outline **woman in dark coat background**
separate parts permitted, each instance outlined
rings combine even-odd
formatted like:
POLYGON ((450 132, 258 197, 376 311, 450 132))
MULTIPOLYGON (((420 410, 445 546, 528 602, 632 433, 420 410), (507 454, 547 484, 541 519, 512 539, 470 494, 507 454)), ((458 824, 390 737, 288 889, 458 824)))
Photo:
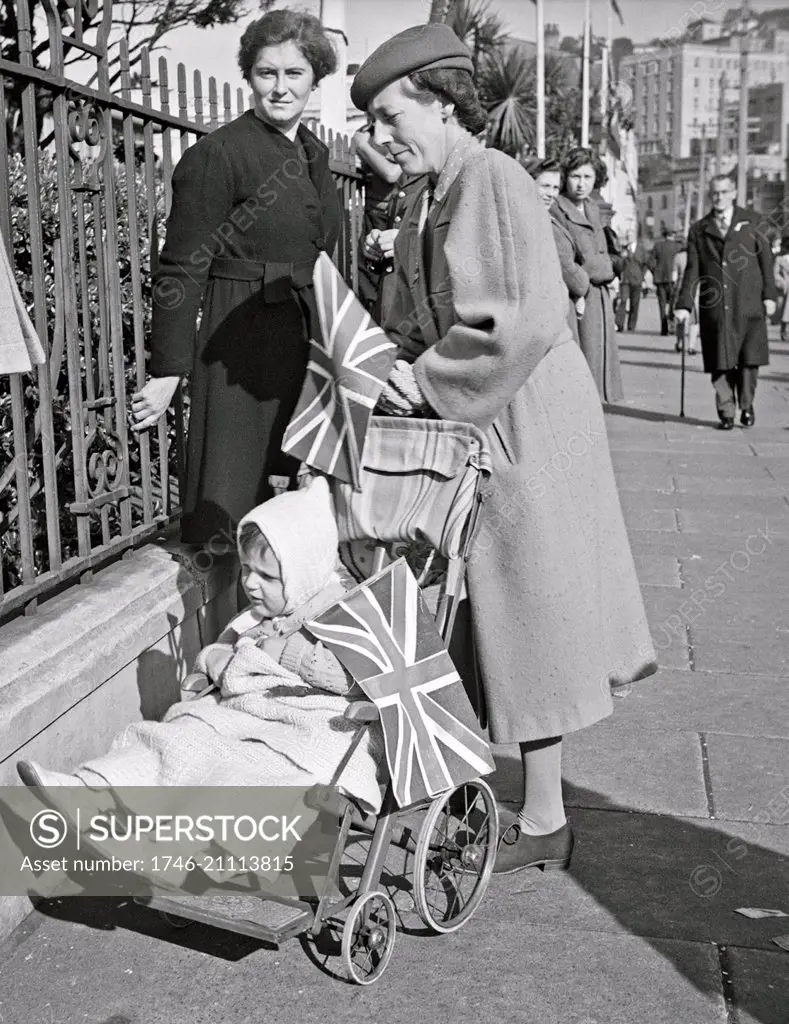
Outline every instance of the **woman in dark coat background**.
POLYGON ((314 312, 312 270, 320 250, 333 251, 339 234, 340 212, 326 147, 300 122, 309 96, 322 78, 336 70, 336 51, 317 18, 298 12, 278 9, 251 24, 240 39, 239 66, 254 95, 254 108, 201 139, 183 155, 173 174, 173 200, 163 249, 154 276, 150 380, 132 399, 136 430, 152 426, 166 410, 182 376, 191 375, 191 407, 188 436, 186 493, 183 497, 182 540, 190 543, 234 546, 235 525, 245 513, 271 495, 270 475, 294 479, 299 463, 280 452, 281 441, 303 384, 314 312))
POLYGON ((621 373, 615 329, 612 298, 608 288, 615 276, 608 243, 592 193, 602 183, 605 172, 590 149, 578 148, 568 152, 562 164, 563 176, 562 192, 555 201, 554 215, 575 241, 582 260, 581 265, 589 277, 590 287, 586 297, 584 314, 579 324, 579 341, 603 402, 619 402, 623 396, 621 373))
POLYGON ((585 309, 585 298, 589 291, 590 283, 588 275, 582 266, 582 257, 578 246, 561 216, 557 216, 555 202, 560 192, 561 184, 561 166, 559 162, 549 159, 535 159, 525 166, 534 179, 540 196, 551 214, 551 224, 561 267, 562 277, 568 292, 569 299, 567 320, 575 341, 579 343, 578 320, 583 317, 585 309))

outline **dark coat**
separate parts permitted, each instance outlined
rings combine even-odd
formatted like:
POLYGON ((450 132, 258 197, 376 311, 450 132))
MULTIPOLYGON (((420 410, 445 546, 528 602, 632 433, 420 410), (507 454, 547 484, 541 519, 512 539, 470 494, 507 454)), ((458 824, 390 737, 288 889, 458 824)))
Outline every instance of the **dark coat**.
MULTIPOLYGON (((421 192, 427 182, 427 175, 414 175, 402 179, 389 188, 383 200, 376 201, 370 211, 366 201, 363 229, 359 244, 359 252, 369 232, 376 228, 382 231, 400 228, 404 213, 417 193, 421 192)), ((376 322, 380 323, 390 302, 394 287, 393 262, 391 258, 369 263, 360 257, 359 296, 371 313, 376 322)))
POLYGON ((623 264, 621 274, 621 283, 624 285, 640 287, 643 283, 645 271, 649 264, 649 257, 641 247, 637 247, 635 251, 626 253, 623 258, 623 264))
POLYGON ((609 680, 629 681, 654 667, 654 656, 611 464, 602 409, 587 365, 565 322, 566 295, 547 211, 526 169, 504 154, 470 138, 456 144, 439 179, 423 236, 419 234, 420 201, 410 207, 395 243, 397 289, 384 329, 400 341, 402 354, 414 363, 414 376, 432 409, 443 419, 473 423, 488 434, 493 467, 479 532, 468 559, 469 604, 492 741, 506 743, 560 735, 586 726, 612 713, 609 680))
POLYGON ((582 265, 582 255, 575 240, 563 220, 554 214, 555 204, 550 208, 552 229, 561 267, 562 277, 568 292, 568 322, 575 341, 579 342, 578 318, 575 304, 578 299, 586 296, 590 287, 589 277, 582 265))
POLYGON ((670 284, 672 280, 673 260, 675 255, 682 248, 681 244, 670 239, 663 239, 656 242, 652 250, 649 263, 655 285, 660 284, 670 284))
POLYGON ((675 308, 692 310, 697 284, 700 333, 705 373, 716 373, 744 365, 767 365, 769 357, 764 300, 777 298, 773 272, 773 259, 769 242, 760 235, 750 213, 735 206, 726 238, 720 236, 714 216, 711 212, 692 226, 688 237, 688 260, 675 308))
POLYGON ((280 452, 281 439, 303 385, 313 313, 312 268, 320 250, 334 251, 340 229, 337 190, 328 168, 328 149, 302 125, 294 142, 249 111, 187 148, 176 168, 172 180, 173 198, 165 242, 154 277, 151 375, 191 375, 191 398, 182 532, 184 541, 204 544, 213 538, 233 542, 236 522, 253 507, 270 496, 269 475, 295 476, 298 463, 280 452), (195 324, 202 309, 199 333, 195 324))
POLYGON ((601 399, 607 402, 618 402, 623 396, 623 391, 611 296, 608 287, 615 276, 606 238, 596 204, 587 200, 583 213, 566 196, 560 195, 554 203, 554 215, 572 236, 580 254, 582 268, 589 276, 590 286, 587 294, 584 315, 579 324, 579 339, 581 348, 588 362, 601 399))

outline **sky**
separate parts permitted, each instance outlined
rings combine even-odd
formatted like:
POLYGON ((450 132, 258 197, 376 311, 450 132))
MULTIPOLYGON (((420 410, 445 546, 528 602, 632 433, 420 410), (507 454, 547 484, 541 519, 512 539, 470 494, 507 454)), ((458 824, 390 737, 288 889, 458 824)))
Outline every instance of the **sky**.
MULTIPOLYGON (((212 74, 220 84, 227 80, 234 88, 242 84, 236 65, 238 43, 245 24, 254 18, 254 14, 238 24, 210 29, 182 29, 165 37, 169 51, 158 51, 167 57, 172 70, 178 61, 184 62, 189 72, 199 69, 206 78, 212 74)), ((618 0, 624 19, 623 25, 613 17, 613 36, 627 36, 637 43, 664 35, 674 28, 680 29, 700 15, 719 21, 727 9, 740 7, 738 0, 618 0)), ((426 22, 429 10, 429 0, 346 0, 347 18, 345 29, 349 39, 348 62, 358 62, 387 37, 411 25, 426 22)), ((534 4, 528 0, 491 0, 491 9, 498 13, 510 34, 523 39, 534 40, 534 4)), ((581 35, 585 0, 544 0, 545 21, 558 23, 561 35, 581 35)), ((608 25, 608 0, 591 0, 593 31, 604 35, 608 25)), ((751 6, 758 11, 789 6, 789 0, 760 0, 751 6)), ((275 5, 316 9, 317 2, 293 0, 275 5)))

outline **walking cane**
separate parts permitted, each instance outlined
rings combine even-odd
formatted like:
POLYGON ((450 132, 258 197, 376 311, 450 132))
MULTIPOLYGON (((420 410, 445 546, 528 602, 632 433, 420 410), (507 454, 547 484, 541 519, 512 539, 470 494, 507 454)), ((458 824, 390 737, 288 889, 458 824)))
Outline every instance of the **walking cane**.
POLYGON ((686 357, 686 333, 688 325, 686 320, 682 326, 682 333, 681 364, 681 389, 680 418, 685 418, 684 406, 685 398, 685 379, 686 357))

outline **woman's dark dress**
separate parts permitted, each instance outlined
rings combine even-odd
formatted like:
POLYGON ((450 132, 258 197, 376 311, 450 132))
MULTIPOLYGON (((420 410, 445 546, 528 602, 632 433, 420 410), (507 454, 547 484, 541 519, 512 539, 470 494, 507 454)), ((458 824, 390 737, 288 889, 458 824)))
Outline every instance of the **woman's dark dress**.
POLYGON ((281 440, 301 391, 315 317, 311 270, 321 249, 332 253, 339 235, 340 213, 336 188, 328 167, 328 149, 302 125, 294 143, 249 111, 205 137, 184 153, 172 176, 173 198, 165 242, 154 277, 151 374, 155 377, 191 374, 191 400, 182 537, 188 543, 233 542, 238 521, 252 507, 271 496, 270 475, 294 476, 298 463, 280 452, 281 440))

